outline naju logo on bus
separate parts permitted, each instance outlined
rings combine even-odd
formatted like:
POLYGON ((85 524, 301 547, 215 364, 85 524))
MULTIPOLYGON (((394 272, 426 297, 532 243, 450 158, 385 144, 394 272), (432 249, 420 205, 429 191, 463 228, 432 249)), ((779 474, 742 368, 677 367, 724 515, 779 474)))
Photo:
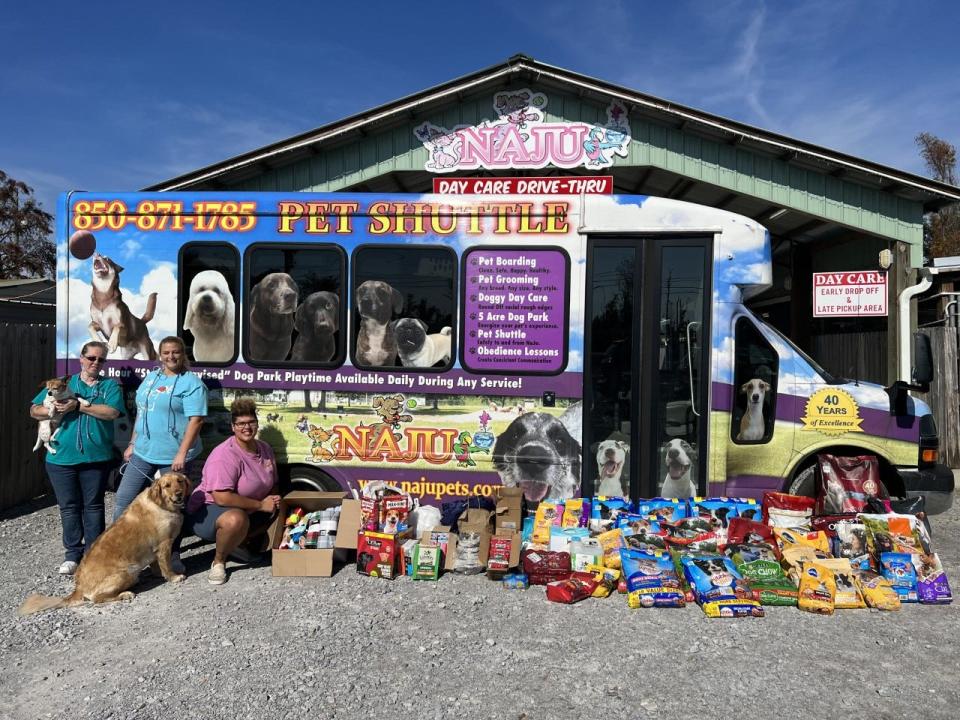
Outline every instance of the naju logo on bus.
POLYGON ((424 167, 428 171, 442 173, 468 169, 535 169, 550 166, 569 168, 581 166, 591 169, 607 168, 613 164, 615 156, 626 157, 631 136, 627 110, 623 104, 613 101, 607 109, 607 125, 601 126, 578 122, 570 123, 546 122, 543 114, 548 101, 544 94, 524 89, 494 94, 493 105, 497 120, 485 120, 476 126, 462 125, 449 129, 427 121, 416 127, 414 133, 428 151, 429 158, 424 167))

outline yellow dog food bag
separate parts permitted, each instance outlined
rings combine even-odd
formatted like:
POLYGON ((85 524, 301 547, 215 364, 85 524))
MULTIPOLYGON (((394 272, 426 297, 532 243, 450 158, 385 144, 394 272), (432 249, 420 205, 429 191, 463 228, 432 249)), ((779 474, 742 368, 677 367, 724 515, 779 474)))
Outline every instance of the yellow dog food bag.
POLYGON ((901 606, 899 595, 888 580, 877 573, 869 570, 856 570, 855 579, 868 606, 883 611, 898 611, 901 606))
POLYGON ((804 546, 811 547, 829 556, 830 552, 830 543, 829 538, 825 532, 821 531, 812 531, 802 528, 774 528, 774 532, 781 551, 792 546, 804 546))
POLYGON ((596 537, 603 549, 603 563, 605 567, 618 569, 621 568, 620 548, 624 546, 622 530, 617 528, 600 534, 596 537))
POLYGON ((557 517, 558 507, 555 503, 541 502, 537 508, 535 516, 531 539, 536 544, 549 545, 550 539, 551 529, 554 524, 557 517))
POLYGON ((836 590, 835 599, 835 609, 858 609, 866 607, 861 591, 856 581, 852 566, 847 558, 817 560, 817 564, 823 567, 831 569, 834 574, 836 590))
POLYGON ((817 563, 804 563, 800 575, 800 579, 798 595, 798 607, 808 612, 820 614, 832 615, 835 607, 836 585, 834 574, 832 570, 817 563))

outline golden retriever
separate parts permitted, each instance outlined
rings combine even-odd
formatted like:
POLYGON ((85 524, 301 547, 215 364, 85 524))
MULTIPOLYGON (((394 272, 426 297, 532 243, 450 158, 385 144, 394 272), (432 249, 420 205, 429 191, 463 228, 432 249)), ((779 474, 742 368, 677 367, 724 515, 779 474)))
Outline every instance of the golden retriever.
POLYGON ((75 576, 75 590, 68 597, 53 597, 34 594, 29 596, 17 611, 20 616, 46 610, 79 605, 87 601, 98 603, 133 600, 134 594, 128 590, 135 585, 143 568, 154 563, 168 582, 178 583, 184 580, 184 575, 174 574, 170 566, 172 545, 181 528, 183 520, 182 510, 191 490, 190 481, 183 474, 171 472, 164 475, 147 489, 140 493, 119 518, 97 539, 81 561, 75 576))

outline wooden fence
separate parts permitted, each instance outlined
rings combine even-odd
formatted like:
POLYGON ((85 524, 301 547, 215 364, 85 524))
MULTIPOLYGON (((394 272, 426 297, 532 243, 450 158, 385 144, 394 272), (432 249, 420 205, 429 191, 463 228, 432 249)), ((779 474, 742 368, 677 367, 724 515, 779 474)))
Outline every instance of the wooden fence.
POLYGON ((918 395, 930 405, 937 423, 940 441, 940 461, 952 468, 960 468, 960 388, 958 382, 958 328, 940 326, 924 328, 923 332, 930 336, 934 366, 934 377, 929 393, 918 395))
POLYGON ((0 442, 0 511, 43 494, 49 490, 43 467, 43 452, 30 450, 36 442, 37 424, 28 417, 29 402, 38 391, 39 384, 55 374, 55 329, 53 325, 10 324, 4 322, 0 327, 0 389, 0 417, 3 423, 3 436, 0 442))

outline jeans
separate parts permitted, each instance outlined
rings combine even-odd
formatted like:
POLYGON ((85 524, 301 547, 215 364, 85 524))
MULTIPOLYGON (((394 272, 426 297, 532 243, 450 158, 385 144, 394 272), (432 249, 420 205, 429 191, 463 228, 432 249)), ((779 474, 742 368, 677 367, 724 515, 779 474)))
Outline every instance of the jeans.
POLYGON ((58 465, 47 462, 46 469, 59 506, 62 525, 62 536, 66 560, 79 563, 85 551, 89 549, 97 537, 103 532, 105 525, 104 496, 108 476, 113 463, 108 461, 73 465, 58 465))
MULTIPOLYGON (((155 474, 158 470, 163 474, 171 471, 171 464, 154 464, 133 454, 125 466, 115 497, 115 508, 113 518, 114 523, 127 507, 131 504, 138 494, 153 483, 155 474)), ((189 474, 190 462, 186 462, 183 474, 189 474)))

